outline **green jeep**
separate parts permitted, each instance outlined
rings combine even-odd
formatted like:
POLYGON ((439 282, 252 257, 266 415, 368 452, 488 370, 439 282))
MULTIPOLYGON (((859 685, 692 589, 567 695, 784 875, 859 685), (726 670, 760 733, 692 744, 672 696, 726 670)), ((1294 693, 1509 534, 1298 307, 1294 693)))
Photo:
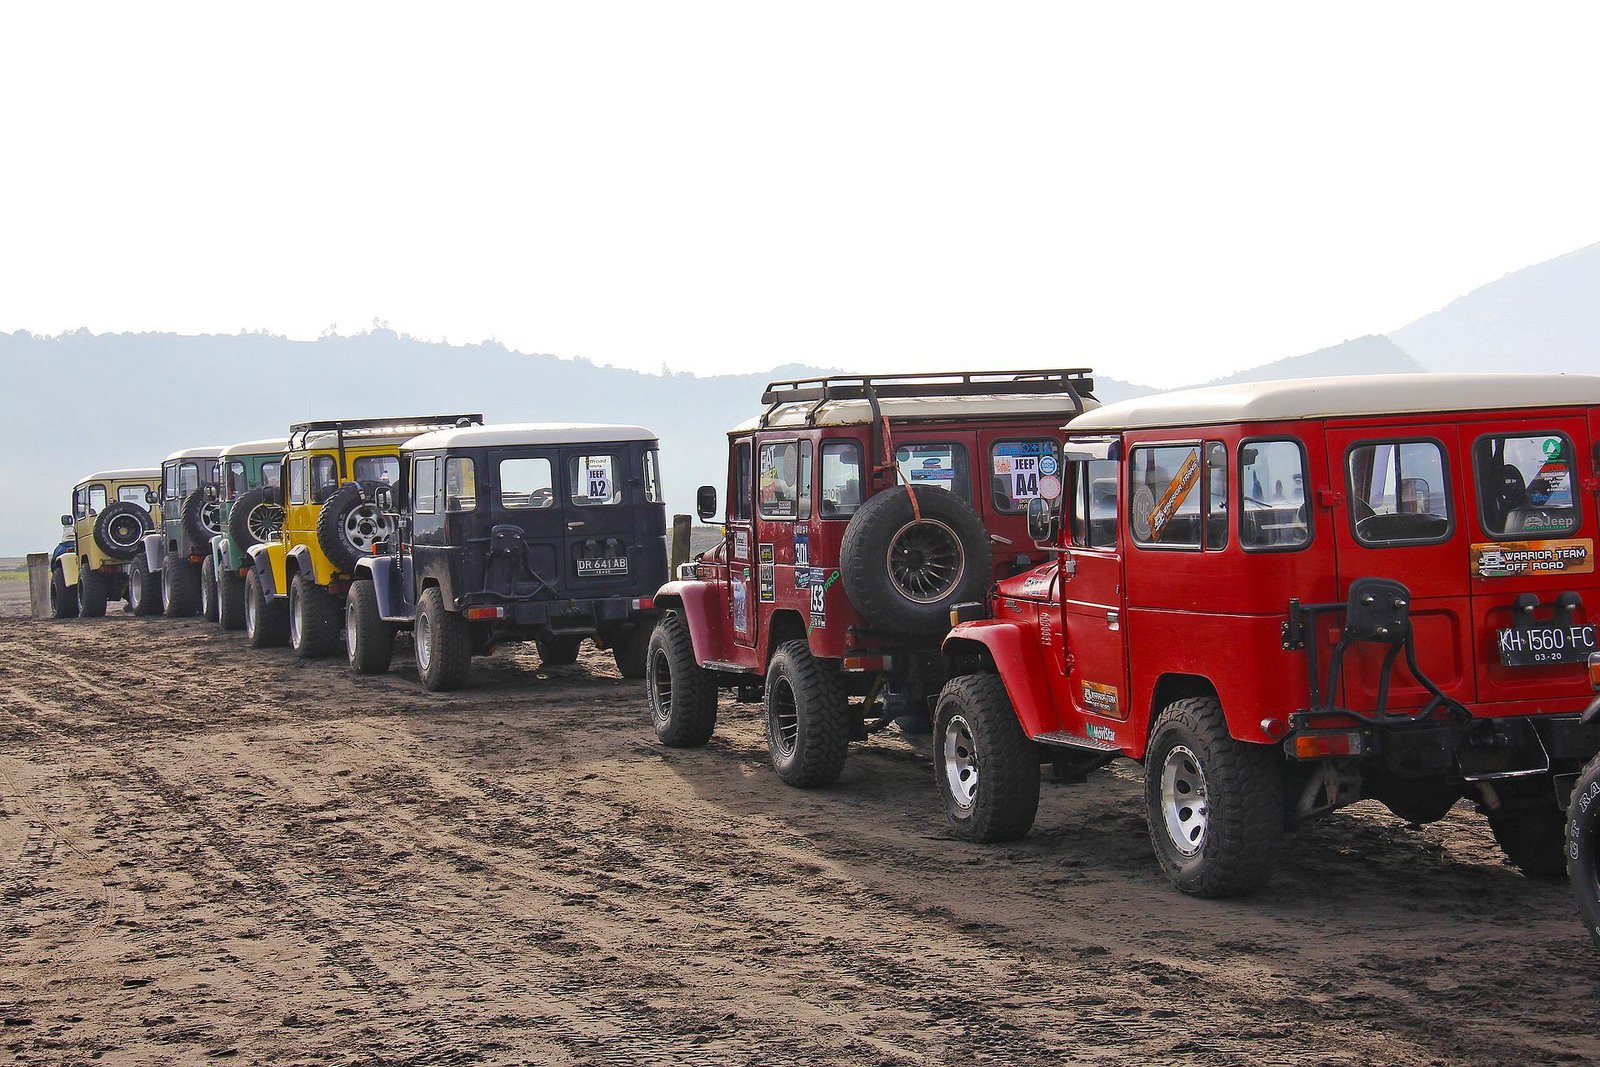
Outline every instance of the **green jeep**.
POLYGON ((221 531, 211 539, 210 554, 202 567, 201 584, 202 614, 226 630, 244 629, 245 579, 254 563, 248 549, 275 537, 284 522, 279 478, 288 440, 279 438, 238 443, 224 448, 219 458, 221 481, 218 492, 218 521, 221 531))

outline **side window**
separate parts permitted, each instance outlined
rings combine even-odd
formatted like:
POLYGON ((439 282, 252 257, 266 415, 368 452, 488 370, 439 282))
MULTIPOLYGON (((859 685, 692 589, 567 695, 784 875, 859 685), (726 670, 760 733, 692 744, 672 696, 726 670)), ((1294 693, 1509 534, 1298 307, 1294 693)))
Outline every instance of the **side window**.
POLYGON ((179 466, 179 497, 184 498, 200 487, 200 469, 197 463, 184 463, 179 466))
POLYGON ((89 488, 88 499, 89 508, 96 513, 105 509, 107 499, 107 492, 105 487, 101 485, 94 485, 89 488))
POLYGON ((1080 460, 1073 463, 1075 480, 1071 497, 1070 542, 1077 547, 1108 549, 1117 547, 1118 523, 1117 460, 1080 460))
POLYGON ((1228 495, 1229 456, 1226 445, 1221 442, 1212 441, 1205 444, 1206 488, 1205 508, 1206 517, 1205 547, 1209 550, 1219 550, 1227 547, 1229 536, 1228 495))
POLYGON ((1247 550, 1291 550, 1303 547, 1311 542, 1310 512, 1306 505, 1306 461, 1303 447, 1297 439, 1247 441, 1239 448, 1240 544, 1247 550))
POLYGON ((798 516, 799 473, 798 468, 798 446, 796 441, 762 444, 758 453, 758 510, 761 517, 769 519, 792 520, 798 516))
POLYGON ((1060 449, 1058 443, 1049 439, 1000 440, 990 447, 991 475, 991 501, 996 511, 1004 513, 1020 513, 1026 509, 1028 500, 1039 495, 1040 478, 1058 478, 1060 471, 1060 449))
POLYGON ((414 513, 433 515, 436 511, 437 481, 437 458, 430 458, 414 460, 411 492, 414 513))
POLYGON ((862 502, 862 468, 860 448, 855 441, 825 442, 821 448, 819 511, 821 519, 846 518, 854 514, 862 502))
POLYGON ((1354 536, 1361 543, 1372 547, 1442 542, 1450 537, 1453 527, 1450 503, 1451 491, 1442 447, 1433 440, 1394 440, 1362 443, 1349 449, 1346 460, 1350 494, 1350 519, 1354 536))
POLYGON ((748 521, 751 517, 752 477, 752 466, 751 443, 747 441, 738 443, 735 452, 734 486, 728 512, 732 519, 748 521))
POLYGON ((659 469, 659 451, 653 448, 645 451, 644 458, 644 475, 645 479, 644 488, 646 502, 658 504, 664 502, 664 496, 659 469))
POLYGON ((145 495, 148 491, 147 487, 140 485, 123 485, 118 490, 118 501, 138 504, 142 507, 145 506, 145 495))
POLYGON ((1551 433, 1524 435, 1493 435, 1480 438, 1473 447, 1474 465, 1481 520, 1486 533, 1495 538, 1541 538, 1571 534, 1580 522, 1578 495, 1573 492, 1572 479, 1573 447, 1566 435, 1551 433))
POLYGON ((79 519, 86 517, 88 505, 87 502, 87 490, 81 488, 75 491, 73 498, 73 509, 75 517, 79 519))
POLYGON ((289 461, 289 486, 288 499, 290 504, 305 504, 308 500, 308 478, 307 461, 304 457, 289 461))
POLYGON ((895 457, 902 484, 943 488, 953 492, 964 500, 971 501, 970 482, 966 449, 960 444, 919 442, 896 447, 895 457))
POLYGON ((475 462, 469 457, 451 457, 446 464, 446 483, 445 488, 446 510, 453 513, 468 512, 476 510, 476 485, 475 462))
POLYGON ((1198 444, 1139 446, 1131 451, 1129 464, 1130 518, 1134 542, 1142 546, 1196 548, 1201 547, 1201 450, 1198 444))
POLYGON ((399 459, 394 456, 364 456, 355 459, 352 466, 354 479, 359 482, 366 482, 370 481, 393 485, 397 482, 399 473, 399 459))
POLYGON ((177 499, 178 493, 178 485, 177 464, 166 465, 163 469, 163 498, 169 500, 177 499))
POLYGON ((314 499, 322 500, 337 487, 336 461, 332 456, 314 456, 311 461, 311 480, 313 488, 314 499))
POLYGON ((618 457, 610 454, 572 456, 567 463, 572 503, 579 506, 606 506, 618 504, 622 499, 622 488, 618 482, 617 475, 621 467, 618 457))
POLYGON ((235 460, 227 462, 226 469, 227 474, 224 486, 224 494, 227 499, 233 499, 247 490, 247 474, 245 464, 241 461, 235 460))
POLYGON ((554 506, 554 497, 551 462, 543 457, 503 459, 499 465, 500 505, 508 510, 549 508, 554 506))
POLYGON ((260 485, 279 487, 281 483, 281 462, 271 462, 263 465, 261 472, 260 485))

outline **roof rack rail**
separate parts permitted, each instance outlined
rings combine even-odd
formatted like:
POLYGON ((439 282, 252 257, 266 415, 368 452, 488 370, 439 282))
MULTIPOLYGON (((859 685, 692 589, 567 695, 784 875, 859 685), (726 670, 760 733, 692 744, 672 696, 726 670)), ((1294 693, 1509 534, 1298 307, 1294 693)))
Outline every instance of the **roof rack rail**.
POLYGON ((471 425, 483 425, 483 414, 450 414, 308 421, 291 425, 289 433, 289 451, 303 448, 310 434, 320 432, 335 432, 342 450, 344 439, 405 434, 411 436, 435 430, 456 428, 471 425))
POLYGON ((769 382, 762 394, 762 403, 769 405, 759 421, 763 429, 779 406, 794 403, 809 403, 813 405, 808 422, 825 403, 843 400, 866 400, 872 408, 875 422, 878 416, 878 402, 887 398, 924 397, 962 397, 1059 394, 1070 398, 1075 409, 1081 414, 1084 399, 1093 399, 1094 381, 1091 368, 1066 368, 1062 369, 940 372, 875 375, 831 375, 769 382))

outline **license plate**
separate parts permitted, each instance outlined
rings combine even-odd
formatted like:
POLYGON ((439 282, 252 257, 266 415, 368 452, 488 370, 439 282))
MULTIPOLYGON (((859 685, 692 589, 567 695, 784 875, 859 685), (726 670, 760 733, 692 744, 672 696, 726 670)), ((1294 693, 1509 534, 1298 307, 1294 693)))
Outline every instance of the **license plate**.
POLYGON ((628 573, 628 561, 626 557, 607 557, 603 558, 581 558, 576 561, 577 572, 578 576, 599 576, 624 575, 628 573))
POLYGON ((1506 666, 1527 666, 1585 662, 1590 653, 1597 651, 1596 624, 1557 627, 1553 625, 1499 629, 1498 636, 1501 663, 1506 666))

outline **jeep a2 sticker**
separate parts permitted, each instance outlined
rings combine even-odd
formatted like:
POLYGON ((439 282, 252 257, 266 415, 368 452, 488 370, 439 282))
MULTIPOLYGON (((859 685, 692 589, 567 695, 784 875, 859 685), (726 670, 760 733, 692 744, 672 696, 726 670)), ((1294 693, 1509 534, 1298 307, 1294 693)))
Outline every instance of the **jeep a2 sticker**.
POLYGON ((609 501, 612 495, 612 456, 587 456, 586 465, 587 497, 591 500, 609 501))
POLYGON ((1471 545, 1470 556, 1473 574, 1481 578, 1521 577, 1542 574, 1569 574, 1592 573, 1594 569, 1594 543, 1589 538, 1511 542, 1475 543, 1471 545))
POLYGON ((1120 705, 1119 692, 1116 687, 1090 681, 1084 680, 1081 683, 1082 698, 1085 707, 1097 713, 1120 719, 1124 717, 1120 705))

